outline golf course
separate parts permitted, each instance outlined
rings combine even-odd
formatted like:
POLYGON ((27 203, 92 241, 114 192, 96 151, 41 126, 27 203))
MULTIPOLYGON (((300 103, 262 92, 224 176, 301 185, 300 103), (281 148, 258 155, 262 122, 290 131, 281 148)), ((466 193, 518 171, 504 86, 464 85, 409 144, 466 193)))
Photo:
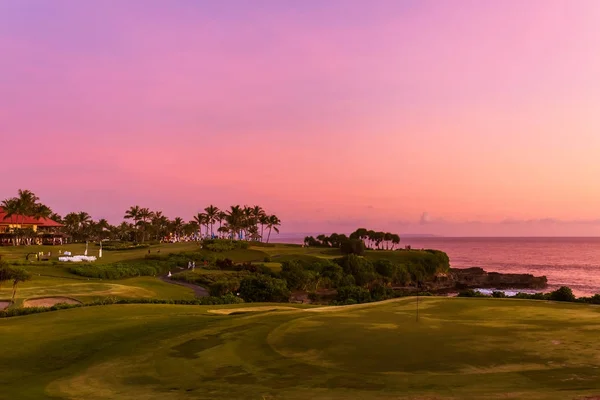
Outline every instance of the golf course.
POLYGON ((0 320, 0 369, 1 399, 99 399, 122 398, 151 399, 349 399, 577 399, 600 394, 600 345, 597 339, 600 326, 600 309, 595 306, 506 299, 429 298, 421 299, 419 322, 415 318, 415 298, 405 298, 376 303, 337 307, 311 307, 295 305, 250 304, 221 306, 139 305, 117 305, 80 308, 0 320))
POLYGON ((12 286, 10 280, 0 290, 0 304, 4 305, 0 322, 0 399, 284 399, 593 399, 600 395, 600 309, 598 305, 505 298, 420 297, 418 321, 416 296, 400 297, 389 291, 389 286, 423 271, 438 271, 448 266, 442 252, 415 250, 367 250, 362 256, 344 255, 339 249, 280 244, 246 244, 224 241, 196 243, 162 243, 139 249, 106 251, 104 257, 93 263, 58 262, 58 250, 82 254, 85 244, 54 246, 10 246, 0 248, 6 271, 26 270, 29 278, 12 286), (294 293, 312 291, 312 300, 293 301, 294 293), (42 262, 28 253, 54 253, 42 262), (320 292, 334 293, 333 297, 318 297, 320 292), (191 271, 188 266, 192 259, 198 266, 191 271))

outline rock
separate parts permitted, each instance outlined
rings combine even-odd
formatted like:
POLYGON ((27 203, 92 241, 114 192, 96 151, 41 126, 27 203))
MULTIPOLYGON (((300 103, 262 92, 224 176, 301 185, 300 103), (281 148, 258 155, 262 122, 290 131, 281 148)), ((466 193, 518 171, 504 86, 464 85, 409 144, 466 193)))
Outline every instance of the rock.
POLYGON ((448 273, 442 274, 438 274, 430 281, 424 282, 425 290, 438 292, 476 288, 519 289, 542 289, 547 287, 547 278, 544 276, 537 277, 530 274, 506 274, 494 272, 487 272, 481 268, 477 267, 461 269, 455 268, 450 269, 448 273))

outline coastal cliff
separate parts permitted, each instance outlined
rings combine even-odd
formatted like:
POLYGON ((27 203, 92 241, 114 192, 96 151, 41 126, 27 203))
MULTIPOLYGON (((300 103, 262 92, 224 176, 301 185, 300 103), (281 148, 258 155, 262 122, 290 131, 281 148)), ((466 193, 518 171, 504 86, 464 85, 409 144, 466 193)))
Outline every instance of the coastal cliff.
POLYGON ((452 268, 446 273, 435 275, 432 280, 423 283, 426 290, 438 292, 477 288, 516 289, 543 289, 547 287, 547 278, 544 276, 537 277, 530 274, 506 274, 494 272, 487 272, 481 268, 477 267, 462 269, 452 268))

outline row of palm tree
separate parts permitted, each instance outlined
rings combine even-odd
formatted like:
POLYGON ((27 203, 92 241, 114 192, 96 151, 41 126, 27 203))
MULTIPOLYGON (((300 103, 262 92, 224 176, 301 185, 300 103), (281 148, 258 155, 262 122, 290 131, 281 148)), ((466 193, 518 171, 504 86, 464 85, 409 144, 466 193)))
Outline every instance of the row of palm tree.
POLYGON ((170 221, 158 211, 153 211, 136 205, 129 208, 125 213, 124 218, 128 220, 132 220, 137 232, 135 236, 137 241, 143 242, 154 234, 156 239, 166 236, 165 231, 177 236, 185 234, 189 236, 195 233, 202 237, 214 237, 238 239, 243 237, 247 240, 263 241, 265 228, 268 230, 266 241, 269 242, 272 230, 278 233, 281 222, 277 216, 267 214, 261 206, 252 207, 235 205, 224 211, 213 205, 208 206, 194 216, 192 221, 185 223, 180 217, 170 221), (219 226, 215 233, 215 226, 218 222, 219 226))
MULTIPOLYGON (((212 237, 239 239, 243 237, 247 240, 264 241, 266 232, 266 243, 270 240, 272 231, 279 233, 280 220, 277 216, 267 214, 261 206, 254 207, 234 205, 223 211, 211 204, 187 222, 180 216, 170 220, 160 211, 155 211, 135 205, 126 210, 124 217, 125 221, 118 225, 112 226, 104 218, 96 221, 85 211, 67 213, 63 218, 41 203, 36 195, 28 190, 19 190, 17 197, 6 199, 0 205, 4 210, 7 218, 13 218, 14 224, 21 226, 27 217, 51 219, 64 225, 63 229, 74 241, 94 241, 108 239, 142 242, 149 240, 161 240, 170 236, 203 238, 212 237)), ((26 230, 13 229, 14 244, 28 243, 34 233, 26 230)))

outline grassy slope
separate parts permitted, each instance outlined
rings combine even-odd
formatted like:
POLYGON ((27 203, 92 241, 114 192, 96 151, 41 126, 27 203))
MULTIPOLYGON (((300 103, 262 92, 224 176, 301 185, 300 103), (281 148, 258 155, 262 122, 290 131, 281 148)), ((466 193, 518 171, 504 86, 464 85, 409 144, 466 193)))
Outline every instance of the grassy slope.
MULTIPOLYGON (((50 296, 62 296, 71 297, 85 302, 108 296, 127 298, 139 298, 184 299, 193 298, 193 293, 191 289, 181 286, 169 284, 152 277, 146 277, 112 281, 89 280, 72 274, 68 271, 69 263, 58 263, 58 250, 70 251, 74 254, 83 254, 85 244, 71 244, 62 246, 10 246, 0 247, 0 255, 9 262, 17 262, 32 273, 33 277, 32 281, 20 284, 18 288, 16 306, 20 305, 27 298, 50 296), (41 262, 25 261, 25 254, 36 253, 41 251, 45 253, 52 252, 51 262, 41 262)), ((246 250, 239 249, 221 253, 200 252, 222 258, 229 258, 236 262, 250 262, 263 263, 266 257, 273 257, 273 262, 266 264, 275 270, 279 270, 282 261, 300 257, 313 259, 314 257, 333 258, 337 252, 331 249, 305 248, 292 245, 278 245, 271 247, 252 247, 246 250)), ((96 264, 106 264, 123 261, 143 259, 149 249, 154 255, 159 249, 161 254, 189 251, 199 251, 197 243, 167 243, 153 246, 148 249, 143 249, 120 251, 105 251, 102 259, 98 260, 96 264)), ((0 300, 9 299, 11 295, 10 285, 5 284, 0 290, 0 300)), ((88 254, 97 255, 98 247, 90 244, 88 254)), ((219 271, 207 271, 212 274, 219 271)), ((197 272, 203 272, 198 267, 197 272)))
POLYGON ((92 307, 0 320, 0 386, 0 398, 22 399, 65 398, 105 399, 109 398, 164 399, 210 399, 225 398, 248 399, 397 399, 401 398, 436 399, 573 399, 583 395, 600 394, 600 343, 596 340, 600 322, 600 308, 589 306, 500 299, 423 298, 420 323, 414 320, 414 298, 397 301, 336 308, 235 315, 212 315, 206 311, 220 307, 136 305, 92 307))

